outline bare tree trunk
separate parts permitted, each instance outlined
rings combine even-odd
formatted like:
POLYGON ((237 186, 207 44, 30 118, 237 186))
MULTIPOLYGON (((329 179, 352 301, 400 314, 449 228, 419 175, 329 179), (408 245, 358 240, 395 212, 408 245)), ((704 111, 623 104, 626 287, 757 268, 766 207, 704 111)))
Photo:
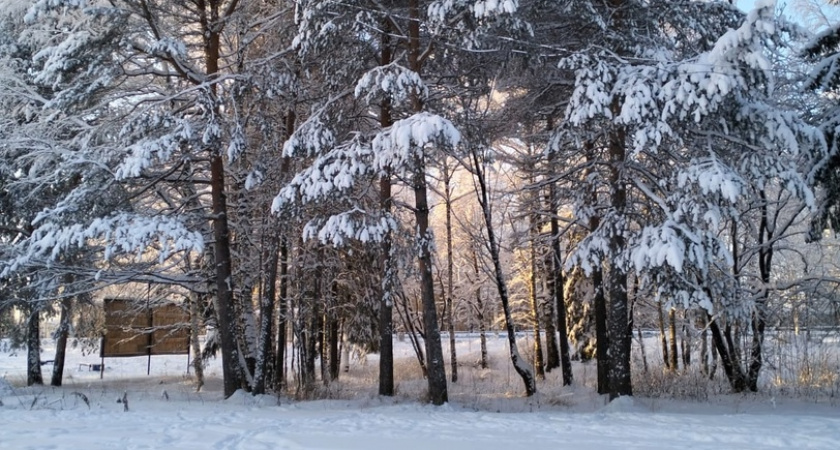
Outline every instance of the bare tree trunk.
POLYGON ((450 169, 446 161, 443 166, 444 198, 446 217, 446 234, 447 256, 447 291, 445 294, 446 301, 447 321, 449 336, 450 352, 451 381, 454 383, 458 381, 458 373, 455 336, 453 306, 453 266, 452 223, 451 174, 450 169))
MULTIPOLYGON (((610 262, 609 273, 609 310, 608 319, 610 374, 610 399, 632 395, 630 356, 632 332, 628 327, 629 316, 628 311, 627 274, 624 268, 616 261, 626 248, 623 225, 616 225, 609 239, 609 247, 614 259, 610 262)), ((626 155, 625 142, 625 130, 620 128, 610 133, 609 153, 610 159, 610 203, 612 208, 619 217, 625 217, 627 202, 625 181, 623 173, 626 155)))
POLYGON ((274 390, 281 393, 286 384, 286 359, 288 299, 288 287, 289 283, 288 274, 288 246, 286 238, 284 236, 280 238, 279 261, 279 279, 280 285, 276 347, 274 361, 274 390))
MULTIPOLYGON (((560 236, 559 221, 557 216, 559 209, 559 195, 557 191, 556 183, 549 184, 551 244, 552 252, 552 273, 551 277, 553 289, 554 309, 557 321, 557 329, 559 336, 559 350, 560 362, 563 378, 563 385, 571 385, 573 381, 573 376, 571 362, 571 356, 568 339, 567 319, 564 290, 564 284, 562 254, 560 242, 560 236)), ((554 151, 549 155, 549 163, 553 170, 554 151)))
POLYGON ((530 217, 529 258, 529 290, 532 316, 534 321, 534 328, 533 332, 534 340, 534 365, 536 377, 541 380, 545 380, 545 372, 542 348, 540 322, 540 314, 538 302, 537 283, 536 244, 535 246, 536 222, 535 218, 532 214, 530 217))
MULTIPOLYGON (((210 179, 214 244, 215 276, 217 295, 215 299, 215 309, 218 320, 223 371, 223 392, 226 399, 242 386, 243 377, 240 360, 240 352, 237 346, 235 302, 233 292, 231 249, 225 188, 225 170, 221 147, 217 145, 211 149, 210 164, 210 179)), ((221 51, 221 34, 224 22, 220 17, 220 2, 210 1, 205 9, 200 9, 202 35, 204 39, 204 53, 207 76, 214 77, 218 74, 221 51)), ((209 88, 213 108, 217 110, 217 87, 215 83, 210 83, 209 88)))
MULTIPOLYGON (((61 299, 60 304, 60 311, 59 326, 57 332, 56 349, 51 380, 51 386, 60 386, 62 385, 67 343, 69 335, 70 325, 70 321, 73 298, 68 296, 61 299)), ((72 283, 72 274, 65 277, 65 283, 72 283)))
POLYGON ((340 347, 339 342, 340 328, 338 319, 332 314, 329 315, 329 329, 328 327, 329 340, 328 344, 329 350, 329 378, 332 380, 338 380, 340 373, 340 347))
POLYGON ((733 357, 733 351, 730 339, 725 340, 715 319, 710 320, 709 328, 712 332, 713 342, 720 357, 723 368, 732 388, 735 393, 744 392, 747 388, 747 382, 746 377, 740 365, 733 357))
MULTIPOLYGON (((379 326, 380 337, 379 384, 378 394, 382 396, 394 396, 393 325, 394 281, 396 268, 391 254, 392 238, 389 230, 381 243, 382 288, 380 305, 379 326)), ((379 197, 381 210, 386 214, 390 214, 392 207, 392 195, 391 176, 384 175, 379 180, 380 188, 379 197)), ((381 50, 380 65, 384 66, 390 64, 392 60, 390 37, 390 22, 387 18, 383 20, 383 31, 381 35, 381 50)), ((384 98, 380 105, 380 126, 385 129, 393 124, 391 112, 391 103, 389 98, 384 98)))
POLYGON ((196 392, 200 391, 204 384, 204 379, 203 362, 201 356, 201 351, 199 339, 200 329, 199 329, 201 310, 199 307, 199 295, 195 293, 189 294, 190 310, 190 344, 192 349, 193 357, 192 363, 196 379, 196 392))
POLYGON ((759 264, 759 272, 763 286, 761 295, 755 302, 752 314, 751 322, 752 340, 750 353, 751 357, 747 379, 749 390, 757 392, 759 373, 763 363, 762 352, 766 322, 766 303, 769 296, 768 285, 770 281, 772 262, 774 250, 772 240, 774 235, 768 214, 768 207, 766 193, 762 190, 758 192, 762 201, 758 240, 759 250, 758 260, 759 264))
POLYGON ((646 375, 649 371, 649 369, 644 342, 644 337, 642 331, 640 327, 638 327, 637 332, 639 343, 640 351, 642 359, 643 365, 643 370, 646 375))
POLYGON ((702 330, 701 333, 700 362, 701 364, 701 373, 705 375, 709 375, 710 371, 708 346, 708 339, 707 322, 705 314, 701 314, 699 320, 699 324, 702 330))
POLYGON ((683 310, 683 320, 681 338, 681 346, 683 366, 684 372, 688 372, 691 364, 691 338, 689 324, 689 310, 683 310))
POLYGON ((533 396, 537 391, 535 379, 530 369, 519 353, 516 341, 515 330, 511 314, 508 290, 502 270, 499 252, 499 245, 496 240, 494 228, 492 221, 492 214, 487 184, 484 175, 484 170, 476 149, 472 149, 471 157, 473 161, 473 170, 478 186, 477 193, 482 211, 488 238, 488 245, 493 265, 496 284, 502 305, 509 345, 510 357, 515 370, 523 381, 526 396, 533 396))
POLYGON ((481 296, 480 271, 478 257, 477 244, 472 247, 472 259, 474 272, 476 279, 476 286, 475 290, 476 300, 476 316, 479 328, 480 346, 480 359, 479 364, 482 369, 486 369, 488 366, 486 329, 483 300, 481 296))
POLYGON ((27 331, 26 335, 27 349, 27 386, 38 385, 43 385, 43 379, 41 370, 40 349, 40 311, 36 305, 30 305, 29 315, 27 319, 27 331))
MULTIPOLYGON (((427 191, 425 159, 422 150, 414 151, 413 162, 412 187, 414 194, 414 212, 417 234, 417 247, 422 296, 428 376, 429 399, 432 404, 440 405, 448 401, 447 386, 435 298, 431 256, 432 238, 429 228, 429 209, 427 191)), ((408 32, 408 64, 410 69, 419 75, 421 71, 420 50, 420 9, 418 0, 409 0, 408 13, 409 17, 408 32)), ((419 113, 423 108, 418 93, 413 93, 413 111, 419 113)))
POLYGON ((265 394, 266 390, 270 359, 274 342, 274 327, 276 296, 276 286, 280 253, 280 237, 273 233, 269 240, 263 278, 260 293, 260 313, 259 336, 256 363, 254 374, 254 386, 252 392, 256 395, 265 394))
POLYGON ((662 308, 662 302, 660 299, 657 303, 658 323, 660 336, 660 340, 663 358, 663 362, 666 369, 670 371, 674 370, 671 365, 669 354, 668 345, 668 341, 666 335, 665 325, 664 318, 664 314, 662 308))
POLYGON ((606 297, 604 293, 603 272, 600 266, 593 269, 592 279, 594 294, 593 300, 595 312, 596 338, 597 381, 597 390, 599 394, 606 394, 610 392, 609 369, 610 371, 609 355, 608 351, 609 347, 609 336, 607 330, 607 306, 606 297))
POLYGON ((669 311, 668 317, 669 317, 670 352, 670 358, 669 367, 672 372, 676 372, 679 370, 678 365, 679 356, 678 351, 676 327, 676 309, 672 307, 669 311))

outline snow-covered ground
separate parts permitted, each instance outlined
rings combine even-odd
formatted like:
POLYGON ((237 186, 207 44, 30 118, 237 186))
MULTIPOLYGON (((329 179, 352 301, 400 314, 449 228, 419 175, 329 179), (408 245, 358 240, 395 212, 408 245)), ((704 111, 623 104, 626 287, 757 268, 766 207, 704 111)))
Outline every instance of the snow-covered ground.
MULTIPOLYGON (((423 380, 416 379, 416 366, 408 343, 398 343, 397 398, 387 400, 375 396, 375 356, 364 365, 355 362, 348 374, 319 394, 329 400, 299 401, 271 396, 253 397, 241 391, 224 401, 220 391, 219 360, 209 362, 207 387, 196 394, 183 356, 153 357, 150 376, 146 376, 147 358, 108 358, 104 379, 81 364, 99 363, 98 358, 71 351, 66 369, 65 387, 24 388, 24 353, 0 353, 0 449, 379 449, 491 449, 544 448, 585 450, 596 449, 840 449, 840 408, 837 401, 753 395, 712 395, 702 400, 639 398, 608 404, 588 386, 562 388, 554 372, 540 385, 541 393, 535 398, 521 399, 521 388, 505 363, 504 340, 491 340, 493 369, 484 371, 471 367, 477 342, 463 339, 458 345, 462 361, 460 382, 450 386, 451 403, 438 408, 420 402, 423 380), (126 394, 129 410, 116 400, 126 394)), ((580 365, 575 367, 578 379, 585 379, 593 368, 580 365)), ((51 367, 44 367, 47 380, 51 367)))

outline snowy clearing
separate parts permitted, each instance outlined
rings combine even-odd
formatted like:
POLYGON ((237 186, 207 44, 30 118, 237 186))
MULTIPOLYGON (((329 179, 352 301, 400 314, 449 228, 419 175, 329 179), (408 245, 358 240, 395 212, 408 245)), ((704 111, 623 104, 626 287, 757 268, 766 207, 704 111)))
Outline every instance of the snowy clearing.
MULTIPOLYGON (((146 376, 146 357, 107 359, 104 379, 81 364, 99 363, 99 359, 73 349, 69 354, 64 387, 20 387, 25 373, 24 353, 0 353, 0 449, 149 449, 154 448, 211 449, 479 449, 484 450, 517 448, 624 449, 840 449, 840 408, 836 401, 807 401, 762 394, 749 396, 715 395, 703 401, 639 398, 608 404, 588 387, 562 388, 555 372, 539 385, 541 392, 536 398, 522 399, 514 377, 507 394, 486 394, 500 388, 464 363, 461 382, 450 386, 451 403, 441 407, 424 405, 413 391, 422 390, 423 380, 406 380, 412 373, 414 361, 408 343, 396 343, 402 378, 396 399, 381 399, 374 394, 376 359, 374 354, 364 366, 358 362, 323 394, 333 400, 298 401, 270 396, 253 397, 241 391, 226 401, 222 399, 219 360, 211 360, 207 369, 208 384, 201 393, 195 393, 191 378, 186 375, 186 356, 153 357, 150 376, 146 376), (130 411, 117 401, 125 393, 130 411)), ((503 379, 506 368, 503 339, 490 340, 496 378, 503 379)), ((476 343, 470 340, 457 345, 468 362, 476 343)), ((585 379, 591 368, 577 364, 578 379, 585 379)), ((45 342, 45 355, 50 354, 49 342, 45 342)))

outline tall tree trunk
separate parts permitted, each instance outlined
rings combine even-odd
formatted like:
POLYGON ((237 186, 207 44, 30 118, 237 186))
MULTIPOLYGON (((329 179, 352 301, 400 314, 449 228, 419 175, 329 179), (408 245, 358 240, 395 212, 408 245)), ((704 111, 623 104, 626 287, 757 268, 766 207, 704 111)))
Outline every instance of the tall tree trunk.
POLYGON ((671 371, 676 372, 679 370, 678 365, 679 356, 678 355, 677 336, 676 329, 676 309, 672 307, 669 310, 669 315, 668 313, 669 321, 670 357, 669 366, 671 371))
POLYGON ((529 257, 529 289, 531 308, 534 324, 533 337, 534 335, 534 365, 536 377, 541 380, 545 380, 545 371, 541 339, 540 314, 538 302, 537 281, 536 246, 535 242, 537 225, 534 215, 530 215, 529 257))
MULTIPOLYGON (((432 238, 429 228, 429 209, 427 191, 425 159, 421 149, 414 151, 411 182, 415 200, 414 209, 417 237, 417 246, 423 308, 428 376, 429 399, 435 406, 448 402, 447 386, 435 298, 431 256, 432 238)), ((410 69, 419 75, 421 71, 420 50, 420 9, 418 0, 409 0, 408 13, 409 17, 408 30, 408 64, 410 69)), ((423 109, 419 95, 415 92, 413 96, 413 111, 419 114, 423 109)))
POLYGON ((29 314, 27 320, 27 330, 26 334, 27 350, 27 386, 38 385, 43 385, 43 379, 41 370, 40 349, 40 311, 36 305, 30 305, 29 314))
POLYGON ((280 238, 272 228, 267 251, 267 255, 260 293, 260 312, 259 335, 256 363, 254 374, 254 386, 252 392, 256 395, 265 394, 272 350, 274 346, 274 330, 276 295, 276 286, 280 253, 280 238))
POLYGON ((329 352, 329 378, 332 380, 338 380, 340 373, 340 328, 339 321, 332 312, 329 316, 329 326, 328 330, 329 340, 328 344, 329 352))
MULTIPOLYGON (((223 393, 225 398, 229 397, 242 386, 243 375, 241 370, 240 351, 237 346, 235 301, 233 294, 231 247, 225 188, 225 175, 224 162, 220 146, 217 142, 211 150, 210 163, 210 177, 214 243, 216 293, 215 308, 218 320, 223 371, 223 393)), ((219 11, 220 5, 218 1, 210 1, 207 5, 209 11, 201 8, 201 29, 204 40, 204 54, 207 75, 212 79, 218 74, 221 51, 221 34, 224 21, 220 19, 219 11)), ((217 96, 217 85, 212 81, 209 86, 212 106, 218 115, 217 96)))
POLYGON ((759 227, 758 243, 759 249, 758 259, 759 265, 759 273, 762 283, 762 292, 760 296, 755 302, 752 313, 751 322, 752 339, 751 346, 751 356, 748 374, 748 386, 751 391, 756 392, 758 387, 758 376, 763 363, 762 354, 762 349, 766 324, 766 305, 769 295, 768 286, 770 282, 773 254, 773 243, 774 231, 768 215, 768 206, 765 192, 761 189, 759 196, 762 202, 761 207, 761 217, 759 227))
POLYGON ((709 328, 712 333, 712 338, 726 375, 734 392, 739 393, 745 391, 747 387, 747 382, 746 377, 740 365, 733 357, 733 350, 731 346, 731 339, 727 339, 727 343, 715 319, 710 318, 709 328))
POLYGON ((681 338, 681 346, 683 366, 684 372, 688 372, 691 362, 691 338, 689 326, 689 310, 683 310, 683 320, 681 338))
POLYGON ((482 369, 486 369, 488 365, 486 330, 484 307, 482 297, 480 280, 481 276, 479 265, 477 243, 472 247, 472 259, 476 285, 475 289, 476 303, 476 316, 479 328, 480 348, 480 357, 479 364, 482 369))
MULTIPOLYGON (((609 308, 608 319, 610 374, 609 378, 610 388, 610 399, 632 395, 630 356, 632 332, 628 327, 629 318, 628 314, 627 273, 617 260, 626 249, 624 224, 615 224, 608 242, 612 258, 609 269, 609 308)), ((610 133, 609 151, 610 161, 610 175, 609 179, 611 191, 610 202, 614 214, 619 217, 625 217, 627 204, 624 168, 626 155, 625 142, 625 129, 619 128, 610 133)))
POLYGON ((699 325, 701 328, 701 342, 700 353, 701 373, 705 375, 709 375, 710 371, 708 346, 708 339, 707 322, 705 314, 701 314, 699 318, 699 325))
MULTIPOLYGON (((59 304, 60 310, 59 326, 57 330, 56 348, 53 366, 51 381, 51 386, 60 386, 62 385, 67 343, 69 335, 71 311, 73 301, 72 297, 67 296, 62 298, 59 304)), ((65 283, 72 283, 72 274, 65 277, 65 283)))
POLYGON ((546 373, 554 369, 560 367, 560 362, 557 338, 557 315, 555 302, 556 300, 556 294, 555 277, 553 259, 550 252, 543 262, 545 268, 544 271, 546 279, 546 300, 543 304, 541 313, 545 321, 545 348, 546 352, 545 367, 546 373))
POLYGON ((276 346, 274 361, 274 390, 281 393, 286 383, 286 363, 287 332, 288 322, 287 318, 288 310, 288 287, 289 283, 288 274, 288 245, 286 236, 281 236, 280 240, 279 257, 279 301, 276 346))
POLYGON ((453 273, 453 267, 454 261, 452 239, 452 217, 451 178, 452 174, 448 165, 448 161, 445 161, 443 167, 444 197, 446 220, 447 269, 447 290, 445 294, 447 318, 446 318, 449 335, 450 353, 451 381, 454 383, 458 381, 458 371, 457 362, 453 307, 453 284, 454 280, 453 273))
MULTIPOLYGON (((379 386, 378 393, 382 396, 394 396, 393 326, 394 282, 396 267, 391 254, 392 240, 390 229, 385 235, 381 245, 381 266, 382 273, 380 310, 379 321, 380 343, 379 378, 379 386)), ((381 211, 385 214, 390 215, 392 207, 392 193, 391 176, 386 174, 379 179, 380 188, 379 197, 381 211)), ((380 66, 391 64, 392 60, 390 37, 391 29, 390 21, 386 18, 383 22, 383 31, 381 35, 381 45, 380 66)), ((383 129, 389 127, 393 124, 390 99, 386 98, 381 101, 380 108, 380 125, 383 129)))
MULTIPOLYGON (((567 319, 564 290, 563 263, 562 252, 560 242, 560 233, 558 215, 560 207, 560 201, 556 183, 552 182, 549 186, 550 216, 551 243, 552 253, 552 273, 550 277, 554 302, 554 310, 556 314, 557 331, 559 335, 559 344, 560 362, 563 378, 563 385, 571 385, 573 381, 571 358, 568 338, 567 319)), ((549 163, 551 174, 554 174, 554 161, 556 153, 552 151, 549 155, 549 163)), ((553 128, 550 124, 548 128, 553 128)))
POLYGON ((199 327, 202 310, 199 306, 200 298, 199 294, 192 293, 189 295, 190 311, 190 341, 193 357, 192 363, 196 379, 196 392, 200 391, 204 384, 204 370, 199 339, 200 331, 199 327))
MULTIPOLYGON (((274 374, 274 388, 276 392, 281 392, 286 382, 285 378, 286 374, 285 369, 287 329, 288 293, 289 280, 288 265, 289 251, 287 234, 280 234, 278 238, 277 260, 279 273, 277 277, 279 282, 279 302, 277 314, 277 328, 276 345, 273 364, 274 374)), ((284 141, 288 141, 295 129, 297 117, 294 107, 289 107, 284 118, 284 141)), ((289 158, 284 158, 281 167, 281 175, 287 174, 290 166, 289 158)))
MULTIPOLYGON (((596 331, 597 386, 597 390, 599 394, 606 394, 610 392, 610 383, 609 376, 610 366, 608 348, 609 350, 609 336, 607 330, 607 303, 604 291, 603 274, 602 266, 598 266, 593 269, 592 279, 594 295, 593 299, 596 331)), ((594 231, 599 226, 599 219, 593 218, 590 222, 590 229, 594 231)))
POLYGON ((482 211, 488 238, 488 245, 493 265, 495 280, 498 292, 502 305, 509 345, 510 358, 515 370, 523 381, 526 396, 533 396, 537 391, 535 379, 528 365, 522 358, 518 351, 513 320, 511 314, 509 296, 501 265, 500 257, 499 244, 496 239, 492 218, 492 214, 488 189, 484 174, 484 169, 477 153, 478 149, 473 149, 471 157, 473 161, 473 171, 478 183, 477 193, 482 211))
POLYGON ((671 365, 670 356, 669 358, 668 340, 666 334, 664 317, 662 301, 658 299, 657 306, 658 322, 663 361, 666 369, 670 371, 674 370, 671 365))

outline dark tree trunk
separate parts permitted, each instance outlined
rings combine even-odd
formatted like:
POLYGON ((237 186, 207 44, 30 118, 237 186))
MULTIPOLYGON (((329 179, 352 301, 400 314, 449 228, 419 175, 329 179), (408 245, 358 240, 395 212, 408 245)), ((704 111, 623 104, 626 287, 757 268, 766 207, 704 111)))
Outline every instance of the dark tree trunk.
POLYGON ((443 168, 444 196, 446 219, 447 270, 447 292, 445 292, 447 319, 446 318, 449 335, 450 353, 451 381, 454 383, 458 381, 458 371, 457 362, 453 307, 453 301, 454 263, 452 237, 452 209, 451 188, 450 184, 451 180, 451 173, 448 165, 445 161, 443 168))
POLYGON ((259 345, 257 351, 256 366, 254 374, 254 386, 252 392, 256 395, 265 394, 270 364, 270 356, 274 347, 274 327, 276 296, 276 286, 280 253, 280 239, 274 229, 269 231, 272 235, 269 240, 262 284, 260 303, 259 345))
MULTIPOLYGON (((213 226, 216 292, 215 307, 218 322, 223 371, 223 393, 225 398, 229 397, 242 386, 243 376, 240 361, 240 353, 237 347, 236 314, 233 292, 231 249, 226 200, 224 163, 221 149, 217 143, 210 151, 210 177, 213 226)), ((221 53, 221 37, 224 21, 220 19, 218 2, 207 3, 208 10, 200 9, 201 29, 204 40, 205 63, 208 76, 213 77, 218 73, 221 53)), ((212 82, 209 87, 214 109, 218 109, 216 103, 217 86, 212 82)))
POLYGON ((664 315, 662 308, 662 303, 660 299, 657 303, 658 322, 660 337, 660 341, 665 368, 670 371, 674 370, 671 365, 670 356, 669 358, 668 342, 666 334, 665 326, 664 315))
POLYGON ((329 318, 329 329, 328 327, 329 340, 328 344, 329 348, 329 378, 332 380, 338 380, 340 373, 340 353, 339 342, 340 328, 338 319, 331 314, 329 318))
POLYGON ((609 336, 607 332, 607 306, 606 297, 604 293, 603 272, 600 267, 596 267, 593 271, 592 278, 594 297, 593 301, 595 312, 596 338, 597 381, 597 389, 599 394, 606 394, 610 392, 609 372, 610 367, 608 351, 609 345, 609 336))
POLYGON ((708 339, 707 322, 705 314, 701 314, 699 320, 699 324, 701 328, 701 333, 700 340, 701 338, 700 355, 701 373, 705 375, 709 375, 710 371, 708 346, 708 339))
POLYGON ((672 372, 676 372, 679 370, 678 365, 679 356, 678 351, 676 327, 676 312, 675 308, 671 308, 668 315, 669 319, 669 328, 670 350, 669 357, 670 355, 669 367, 672 372))
POLYGON ((545 368, 542 349, 540 319, 541 316, 538 303, 537 282, 536 245, 535 241, 537 232, 536 229, 537 225, 535 216, 531 215, 530 219, 531 223, 530 229, 529 250, 529 289, 532 315, 534 322, 534 328, 533 332, 534 340, 534 365, 536 377, 541 380, 545 380, 545 368))
POLYGON ((734 392, 739 393, 745 391, 747 387, 747 380, 740 365, 733 357, 733 350, 731 346, 731 339, 725 340, 717 323, 716 319, 710 318, 709 328, 712 333, 713 343, 719 356, 726 375, 734 392))
MULTIPOLYGON (((610 388, 610 399, 632 395, 630 356, 632 333, 628 326, 629 318, 626 271, 616 260, 626 249, 624 224, 613 224, 614 228, 609 239, 609 247, 614 259, 610 262, 609 273, 609 307, 608 320, 610 372, 609 380, 610 388)), ((625 180, 623 174, 626 155, 625 144, 625 132, 622 127, 610 133, 609 153, 610 159, 610 183, 611 193, 610 204, 617 217, 625 217, 627 204, 625 180)))
POLYGON ((27 349, 27 386, 38 385, 42 385, 43 381, 40 356, 40 311, 35 305, 31 305, 29 315, 27 319, 27 331, 26 335, 27 349))
MULTIPOLYGON (((394 280, 396 270, 391 253, 391 235, 390 231, 385 234, 381 247, 382 290, 381 294, 379 322, 380 341, 379 348, 380 352, 379 369, 379 385, 378 394, 384 396, 394 396, 393 326, 394 280)), ((380 189, 380 207, 383 213, 390 214, 392 207, 392 195, 391 176, 384 175, 379 179, 380 189)), ((381 36, 381 53, 380 66, 391 64, 392 60, 390 37, 390 21, 386 18, 383 22, 383 32, 381 36)), ((383 129, 393 125, 390 99, 384 98, 380 105, 380 125, 383 129)))
POLYGON ((770 282, 771 269, 774 249, 772 241, 774 234, 770 222, 766 195, 762 189, 759 194, 762 201, 761 208, 761 215, 758 238, 759 252, 758 256, 759 272, 763 285, 761 297, 755 301, 751 321, 752 340, 751 344, 750 363, 748 373, 748 386, 751 391, 756 392, 758 387, 758 380, 763 361, 762 356, 762 349, 766 324, 766 304, 769 294, 767 286, 770 282))
MULTIPOLYGON (((432 242, 429 226, 429 211, 427 191, 425 159, 421 149, 414 152, 411 182, 415 200, 414 211, 418 241, 417 246, 423 308, 428 376, 429 399, 432 404, 440 405, 448 401, 447 385, 435 299, 431 254, 432 242)), ((420 8, 418 0, 409 0, 408 9, 408 64, 410 69, 419 75, 421 71, 420 50, 420 8)), ((423 109, 419 96, 416 92, 413 96, 413 111, 419 114, 423 109)))
POLYGON ((681 346, 683 366, 683 371, 688 372, 691 364, 691 338, 688 320, 689 318, 689 311, 684 309, 683 318, 681 342, 681 346))
POLYGON ((199 339, 200 329, 199 330, 201 313, 202 310, 199 303, 201 297, 197 294, 193 293, 189 295, 190 309, 190 343, 193 355, 192 363, 196 379, 196 391, 200 391, 204 384, 204 370, 199 339))
POLYGON ((488 238, 488 245, 493 265, 495 280, 502 306, 509 345, 510 357, 515 370, 523 381, 526 396, 533 396, 537 391, 535 379, 528 365, 522 358, 518 351, 513 320, 511 314, 509 296, 501 265, 499 245, 496 240, 494 228, 492 221, 492 214, 487 184, 484 175, 484 170, 476 149, 473 149, 471 157, 473 161, 473 169, 478 185, 477 193, 482 211, 488 238))
POLYGON ((555 183, 551 183, 550 187, 551 217, 550 221, 552 254, 552 274, 551 278, 553 288, 554 310, 556 311, 557 329, 559 336, 559 345, 560 361, 563 378, 563 385, 572 385, 573 379, 570 350, 568 340, 567 319, 564 290, 563 263, 560 241, 560 235, 559 222, 557 216, 559 209, 559 199, 555 183))
POLYGON ((287 330, 288 296, 288 245, 285 237, 281 237, 279 253, 279 280, 280 284, 279 293, 279 302, 276 347, 274 361, 274 387, 277 392, 281 392, 286 384, 286 361, 287 330))
POLYGON ((60 386, 62 385, 67 343, 69 335, 72 303, 72 297, 63 297, 60 302, 60 311, 59 326, 57 332, 56 349, 51 380, 51 386, 60 386))
POLYGON ((481 291, 481 284, 480 282, 481 276, 478 257, 477 245, 474 245, 472 251, 472 259, 476 286, 475 290, 476 300, 476 317, 478 322, 480 342, 480 359, 479 364, 482 369, 486 369, 488 365, 486 330, 484 308, 481 291))

